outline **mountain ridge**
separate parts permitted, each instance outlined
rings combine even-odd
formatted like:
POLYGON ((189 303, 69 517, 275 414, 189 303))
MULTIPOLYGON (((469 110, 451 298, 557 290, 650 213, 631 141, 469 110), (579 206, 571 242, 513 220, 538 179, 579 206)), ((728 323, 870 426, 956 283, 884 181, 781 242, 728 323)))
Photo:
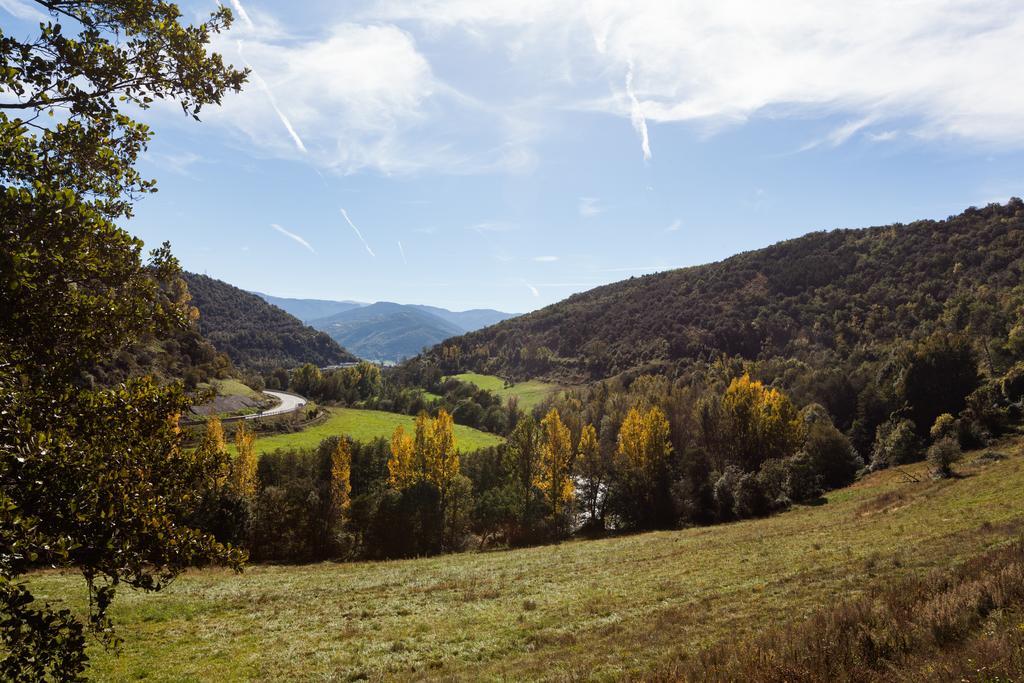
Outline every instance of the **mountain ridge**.
POLYGON ((304 324, 296 317, 256 295, 219 280, 204 275, 184 273, 193 304, 200 312, 198 323, 200 333, 220 351, 225 352, 237 366, 251 370, 262 372, 278 367, 294 367, 308 362, 321 366, 357 360, 354 356, 326 334, 304 324))
POLYGON ((576 382, 603 378, 651 363, 677 365, 724 355, 752 360, 774 357, 821 360, 823 356, 845 357, 862 347, 937 330, 948 303, 963 290, 980 288, 1005 293, 1019 284, 1024 254, 1024 202, 1014 197, 1007 204, 968 209, 944 220, 816 232, 712 263, 631 278, 572 295, 561 302, 445 342, 426 353, 448 372, 470 370, 517 379, 540 377, 576 382))

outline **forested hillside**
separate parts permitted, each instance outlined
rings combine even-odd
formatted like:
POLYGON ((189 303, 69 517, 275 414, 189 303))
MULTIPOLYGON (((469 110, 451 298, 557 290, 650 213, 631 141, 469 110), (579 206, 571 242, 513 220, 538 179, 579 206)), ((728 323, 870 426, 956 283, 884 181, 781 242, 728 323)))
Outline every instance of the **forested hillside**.
POLYGON ((341 312, 326 318, 310 321, 312 326, 328 334, 340 344, 362 358, 377 361, 399 361, 417 354, 425 348, 451 337, 463 334, 467 328, 461 327, 419 307, 388 302, 380 302, 341 312))
POLYGON ((321 366, 357 360, 325 334, 304 325, 296 318, 255 295, 218 280, 199 274, 185 274, 192 298, 191 302, 199 311, 199 332, 219 350, 227 354, 237 366, 251 370, 264 371, 277 367, 293 367, 306 363, 321 366))
MULTIPOLYGON (((610 376, 632 368, 653 364, 681 368, 697 360, 724 354, 752 360, 776 357, 804 361, 821 369, 871 348, 912 337, 923 337, 940 327, 968 333, 979 339, 1003 337, 1017 321, 1024 245, 1024 203, 1015 198, 1007 204, 969 209, 945 220, 813 233, 716 263, 633 278, 578 294, 549 307, 443 343, 428 354, 448 372, 474 370, 512 378, 545 377, 576 382, 610 376)), ((982 343, 983 356, 991 351, 982 343)))

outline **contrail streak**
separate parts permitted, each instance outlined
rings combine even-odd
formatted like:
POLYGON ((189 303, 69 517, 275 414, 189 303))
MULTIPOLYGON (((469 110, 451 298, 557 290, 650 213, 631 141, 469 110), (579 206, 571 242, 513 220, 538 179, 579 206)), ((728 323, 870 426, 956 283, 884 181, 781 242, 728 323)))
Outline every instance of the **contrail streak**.
POLYGON ((340 211, 346 221, 351 227, 370 255, 375 258, 375 254, 370 247, 359 230, 352 221, 344 208, 340 208, 340 211))
POLYGON ((303 246, 311 252, 315 254, 316 252, 312 247, 305 239, 298 235, 289 231, 277 224, 271 224, 270 227, 303 246))
POLYGON ((241 4, 239 0, 231 0, 232 5, 238 15, 250 30, 254 28, 254 24, 247 12, 241 4))
POLYGON ((408 265, 408 263, 404 249, 402 244, 400 240, 397 242, 399 250, 401 254, 404 265, 408 265))
POLYGON ((242 41, 238 41, 238 50, 239 54, 247 68, 249 68, 256 84, 266 95, 271 106, 293 140, 299 150, 304 153, 308 153, 307 148, 287 117, 280 108, 272 91, 267 83, 251 64, 248 63, 243 54, 243 46, 242 41))

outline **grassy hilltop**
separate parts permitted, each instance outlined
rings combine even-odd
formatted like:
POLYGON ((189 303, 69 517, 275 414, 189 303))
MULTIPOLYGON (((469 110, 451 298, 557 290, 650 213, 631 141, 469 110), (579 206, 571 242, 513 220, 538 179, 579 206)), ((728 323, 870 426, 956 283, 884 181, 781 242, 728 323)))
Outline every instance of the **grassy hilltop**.
MULTIPOLYGON (((995 447, 1010 457, 993 463, 968 452, 955 480, 931 481, 923 463, 904 469, 921 480, 909 481, 899 470, 885 470, 827 496, 825 504, 800 507, 776 517, 680 531, 668 531, 503 552, 471 553, 402 561, 296 566, 252 566, 241 576, 218 570, 191 571, 160 594, 143 595, 124 590, 113 611, 126 641, 120 658, 94 647, 92 675, 101 680, 166 680, 458 678, 467 679, 614 677, 630 674, 671 678, 702 649, 731 638, 749 637, 907 577, 925 577, 1006 542, 1024 526, 1024 441, 1007 441, 995 447)), ((80 578, 43 572, 30 581, 41 598, 83 609, 80 578)), ((998 624, 1024 622, 1019 609, 1000 612, 998 624)), ((968 658, 951 645, 947 656, 968 658)), ((989 637, 975 627, 970 637, 989 637)))

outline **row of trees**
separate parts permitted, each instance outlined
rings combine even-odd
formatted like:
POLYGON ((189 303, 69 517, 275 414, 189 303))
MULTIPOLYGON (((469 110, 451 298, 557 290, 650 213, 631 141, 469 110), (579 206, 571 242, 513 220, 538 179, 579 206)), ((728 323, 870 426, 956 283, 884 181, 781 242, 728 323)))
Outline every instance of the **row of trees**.
MULTIPOLYGON (((398 426, 390 439, 360 445, 337 437, 325 440, 317 449, 282 451, 254 459, 251 433, 242 424, 235 435, 236 455, 208 494, 199 526, 247 548, 255 559, 296 562, 331 558, 396 557, 462 550, 468 545, 529 544, 558 540, 575 533, 638 530, 708 523, 768 513, 851 481, 863 463, 819 405, 798 411, 783 393, 743 375, 732 379, 721 392, 704 395, 694 401, 683 425, 669 417, 680 396, 659 377, 639 377, 627 390, 605 394, 606 412, 598 422, 586 420, 588 403, 569 395, 540 418, 522 417, 503 445, 460 455, 450 413, 420 414, 411 433, 398 426)), ((212 420, 197 450, 210 454, 227 452, 219 422, 212 420)))

